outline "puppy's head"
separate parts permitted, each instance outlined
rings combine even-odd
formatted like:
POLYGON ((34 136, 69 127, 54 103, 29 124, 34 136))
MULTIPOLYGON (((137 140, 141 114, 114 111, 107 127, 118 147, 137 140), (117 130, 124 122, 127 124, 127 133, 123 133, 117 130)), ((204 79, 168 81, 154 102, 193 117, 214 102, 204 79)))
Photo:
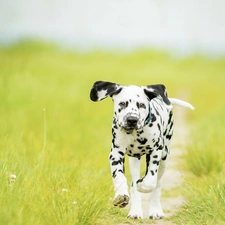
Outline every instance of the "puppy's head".
POLYGON ((171 104, 167 96, 166 89, 164 85, 152 85, 139 87, 134 85, 128 86, 123 86, 115 83, 102 81, 96 81, 93 86, 90 93, 90 97, 92 101, 99 101, 104 99, 109 96, 112 97, 114 104, 114 116, 117 118, 119 126, 129 132, 131 132, 135 129, 138 130, 144 127, 150 116, 150 106, 149 104, 152 99, 159 96, 162 99, 166 106, 171 108, 171 104))

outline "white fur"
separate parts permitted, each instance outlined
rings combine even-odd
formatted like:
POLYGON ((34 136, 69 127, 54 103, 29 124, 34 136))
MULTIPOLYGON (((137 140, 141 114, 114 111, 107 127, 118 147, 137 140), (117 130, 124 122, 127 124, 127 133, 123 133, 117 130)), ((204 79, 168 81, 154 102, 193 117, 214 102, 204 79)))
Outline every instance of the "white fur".
POLYGON ((174 105, 182 106, 185 107, 189 108, 193 110, 195 109, 194 106, 193 106, 189 103, 181 100, 179 99, 173 98, 169 98, 170 102, 174 105))

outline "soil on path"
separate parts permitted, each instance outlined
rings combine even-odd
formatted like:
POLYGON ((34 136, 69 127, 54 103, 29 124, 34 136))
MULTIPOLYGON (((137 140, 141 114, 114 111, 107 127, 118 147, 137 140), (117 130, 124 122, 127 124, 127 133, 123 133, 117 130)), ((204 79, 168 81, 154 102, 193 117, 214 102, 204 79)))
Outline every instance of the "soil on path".
MULTIPOLYGON (((180 191, 175 191, 175 195, 169 194, 167 198, 163 193, 170 193, 173 189, 178 187, 182 185, 183 180, 184 176, 183 172, 180 170, 182 163, 182 155, 185 151, 185 144, 187 143, 188 133, 185 117, 188 109, 181 107, 174 107, 173 112, 174 110, 174 123, 175 121, 174 130, 174 135, 172 141, 171 148, 171 153, 169 159, 168 166, 165 173, 163 177, 162 192, 161 202, 163 210, 165 214, 165 219, 159 220, 149 221, 149 223, 134 223, 136 224, 140 224, 144 225, 151 224, 171 225, 175 224, 168 220, 168 218, 176 213, 179 209, 179 208, 185 201, 184 197, 178 192, 180 191)), ((142 204, 144 216, 144 219, 149 217, 148 216, 149 202, 150 194, 142 194, 142 204)), ((122 223, 116 225, 130 225, 128 224, 122 223)))

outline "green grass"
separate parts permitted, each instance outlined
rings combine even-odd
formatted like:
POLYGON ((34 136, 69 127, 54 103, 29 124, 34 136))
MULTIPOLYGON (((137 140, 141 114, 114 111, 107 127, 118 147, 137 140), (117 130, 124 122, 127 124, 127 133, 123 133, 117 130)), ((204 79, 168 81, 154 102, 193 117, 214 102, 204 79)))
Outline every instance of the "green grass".
MULTIPOLYGON (((221 108, 216 110, 211 114, 206 113, 203 118, 198 118, 201 120, 196 123, 192 134, 194 138, 194 142, 188 146, 186 156, 185 154, 186 167, 189 174, 186 178, 185 187, 183 190, 184 195, 188 202, 181 208, 180 212, 173 217, 176 224, 204 224, 208 225, 215 224, 225 224, 225 218, 224 214, 225 206, 225 182, 224 175, 225 171, 224 136, 224 123, 225 119, 224 112, 224 105, 221 101, 221 108)), ((213 96, 218 97, 224 92, 219 92, 213 96)))
POLYGON ((225 105, 223 97, 225 93, 225 59, 215 60, 198 56, 185 59, 176 59, 165 53, 143 50, 131 53, 95 52, 85 53, 71 52, 59 49, 51 45, 33 42, 0 49, 0 140, 0 198, 2 205, 0 212, 0 218, 1 224, 13 225, 76 224, 92 225, 97 224, 115 224, 123 222, 134 224, 137 222, 126 219, 127 209, 117 209, 112 206, 113 190, 108 160, 111 140, 111 119, 113 107, 110 99, 95 104, 89 100, 89 92, 92 85, 96 80, 108 80, 124 84, 131 84, 144 85, 158 83, 164 83, 167 87, 170 97, 176 97, 183 96, 197 108, 194 112, 189 112, 187 121, 192 129, 191 136, 192 141, 184 158, 186 162, 187 178, 183 190, 187 203, 178 214, 171 218, 176 224, 223 224, 225 207, 224 198, 225 194, 224 169, 224 140, 225 105), (9 178, 14 173, 17 177, 15 181, 9 178))

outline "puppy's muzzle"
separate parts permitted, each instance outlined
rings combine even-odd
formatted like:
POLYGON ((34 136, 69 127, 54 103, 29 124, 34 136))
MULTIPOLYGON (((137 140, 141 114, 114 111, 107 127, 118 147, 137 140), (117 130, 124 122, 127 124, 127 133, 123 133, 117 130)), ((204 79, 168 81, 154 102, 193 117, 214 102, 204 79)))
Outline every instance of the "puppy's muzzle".
POLYGON ((135 129, 139 128, 138 127, 139 117, 138 115, 130 114, 128 115, 124 118, 124 122, 123 127, 124 129, 129 131, 135 129))

